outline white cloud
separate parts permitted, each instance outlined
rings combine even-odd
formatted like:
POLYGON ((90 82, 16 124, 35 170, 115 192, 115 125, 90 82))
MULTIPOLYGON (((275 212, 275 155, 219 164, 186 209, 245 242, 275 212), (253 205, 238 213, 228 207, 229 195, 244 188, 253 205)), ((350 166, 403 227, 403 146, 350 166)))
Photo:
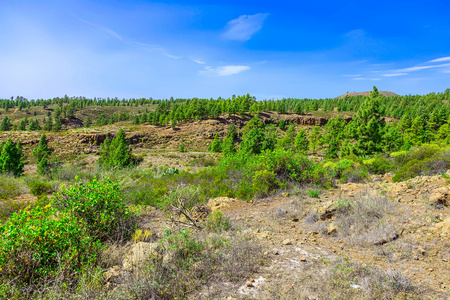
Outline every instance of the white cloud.
POLYGON ((199 74, 209 76, 228 76, 240 73, 245 71, 250 70, 250 66, 241 66, 230 65, 226 66, 223 66, 214 68, 209 66, 205 67, 205 69, 201 71, 199 71, 199 74))
POLYGON ((341 76, 348 77, 360 77, 363 75, 359 74, 346 74, 341 76))
POLYGON ((450 61, 450 57, 444 57, 440 58, 429 61, 431 63, 435 62, 439 62, 450 61))
POLYGON ((410 72, 418 71, 427 69, 436 68, 445 67, 450 66, 450 63, 446 63, 448 64, 433 65, 423 66, 419 66, 407 68, 397 70, 396 72, 402 73, 407 72, 407 73, 410 72))
POLYGON ((388 77, 392 77, 401 76, 408 75, 408 73, 395 73, 391 74, 384 74, 381 76, 388 77))
POLYGON ((201 64, 206 64, 206 62, 192 58, 189 58, 190 60, 196 63, 201 64))
POLYGON ((269 15, 260 13, 253 15, 242 15, 236 19, 231 20, 227 24, 227 30, 222 36, 227 39, 234 40, 246 41, 250 39, 252 35, 259 31, 262 27, 264 20, 269 15))
POLYGON ((353 80, 362 80, 377 81, 381 79, 379 78, 370 78, 356 77, 358 78, 353 78, 353 80))

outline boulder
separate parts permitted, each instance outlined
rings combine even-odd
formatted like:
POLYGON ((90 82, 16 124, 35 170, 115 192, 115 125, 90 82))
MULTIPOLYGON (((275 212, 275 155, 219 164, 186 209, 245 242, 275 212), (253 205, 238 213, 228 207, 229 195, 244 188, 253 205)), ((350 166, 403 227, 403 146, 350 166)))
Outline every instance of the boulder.
POLYGON ((317 212, 321 220, 324 220, 332 218, 334 214, 337 210, 337 206, 335 205, 333 201, 330 201, 326 202, 317 209, 317 212))
POLYGON ((154 258, 158 255, 158 243, 152 243, 140 242, 133 245, 123 260, 123 268, 128 271, 132 271, 135 267, 142 266, 146 262, 154 258))
POLYGON ((222 210, 225 208, 229 207, 234 203, 241 200, 239 200, 227 197, 217 197, 219 198, 210 199, 207 204, 211 210, 211 213, 213 213, 217 210, 222 210))
POLYGON ((435 204, 441 204, 445 206, 449 206, 450 204, 450 191, 448 187, 443 187, 434 192, 430 195, 430 201, 435 204))

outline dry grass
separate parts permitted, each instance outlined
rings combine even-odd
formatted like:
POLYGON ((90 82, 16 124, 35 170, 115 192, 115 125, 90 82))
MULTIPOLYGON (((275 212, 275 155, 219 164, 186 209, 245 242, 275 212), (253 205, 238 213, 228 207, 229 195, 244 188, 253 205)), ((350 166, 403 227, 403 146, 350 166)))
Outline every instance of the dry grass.
MULTIPOLYGON (((374 266, 369 266, 354 262, 345 258, 342 258, 332 261, 325 259, 309 264, 303 264, 299 274, 302 274, 297 278, 291 278, 291 280, 284 278, 279 278, 271 279, 266 289, 267 293, 259 299, 356 299, 360 300, 367 299, 425 299, 425 289, 419 286, 413 285, 411 281, 400 272, 390 270, 385 271, 374 266), (288 286, 285 282, 289 282, 288 286)), ((430 299, 439 299, 434 295, 430 295, 427 290, 430 299)))

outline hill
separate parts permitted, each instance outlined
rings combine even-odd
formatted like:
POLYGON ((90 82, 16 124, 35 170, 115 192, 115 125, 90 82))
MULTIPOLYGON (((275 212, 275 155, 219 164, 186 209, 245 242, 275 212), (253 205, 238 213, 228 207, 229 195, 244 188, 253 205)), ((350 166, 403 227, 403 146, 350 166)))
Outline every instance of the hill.
MULTIPOLYGON (((353 96, 368 96, 370 95, 370 91, 364 91, 366 92, 361 92, 349 93, 349 92, 338 97, 336 97, 340 99, 345 97, 348 96, 352 97, 353 96)), ((389 91, 379 91, 379 93, 387 97, 399 96, 399 95, 389 91)))

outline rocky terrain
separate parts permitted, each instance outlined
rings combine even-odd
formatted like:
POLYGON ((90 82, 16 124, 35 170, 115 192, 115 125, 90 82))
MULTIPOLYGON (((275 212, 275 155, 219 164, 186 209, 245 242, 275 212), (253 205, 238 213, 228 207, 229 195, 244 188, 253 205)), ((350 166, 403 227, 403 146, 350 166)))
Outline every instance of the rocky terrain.
MULTIPOLYGON (((387 297, 386 288, 394 289, 398 298, 398 289, 407 292, 416 291, 418 299, 447 299, 450 295, 450 243, 449 239, 450 231, 450 193, 447 176, 422 176, 405 182, 395 183, 391 182, 391 175, 373 177, 371 183, 343 184, 334 189, 320 191, 318 198, 308 196, 304 188, 249 202, 223 197, 209 200, 205 208, 192 213, 195 222, 201 223, 208 214, 220 209, 231 221, 233 229, 228 235, 240 236, 262 245, 261 253, 253 253, 249 255, 265 257, 265 264, 245 281, 239 283, 219 282, 191 295, 192 299, 341 299, 377 299, 377 286, 384 288, 383 297, 387 297)), ((129 245, 123 256, 122 263, 112 267, 105 275, 111 287, 120 285, 120 279, 157 249, 158 243, 147 241, 129 245)), ((179 226, 163 216, 162 212, 152 209, 141 217, 141 228, 151 231, 155 240, 167 226, 174 228, 179 226)))

